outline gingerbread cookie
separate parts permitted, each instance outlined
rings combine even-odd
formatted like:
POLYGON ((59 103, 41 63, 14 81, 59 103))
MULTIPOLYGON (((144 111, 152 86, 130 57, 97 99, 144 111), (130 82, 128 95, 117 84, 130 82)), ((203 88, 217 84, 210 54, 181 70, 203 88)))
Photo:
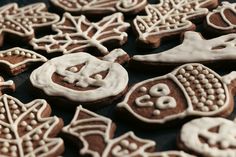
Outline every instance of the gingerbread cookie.
POLYGON ((16 75, 28 69, 29 66, 34 63, 42 62, 46 62, 47 60, 44 56, 40 55, 35 52, 26 49, 18 48, 20 47, 15 47, 15 48, 4 50, 5 51, 0 51, 0 65, 2 65, 2 70, 6 70, 9 73, 13 75, 16 75))
POLYGON ((208 13, 208 9, 216 7, 218 4, 218 0, 160 0, 160 3, 155 5, 147 5, 145 9, 147 14, 146 16, 138 16, 133 20, 134 25, 134 29, 138 36, 138 41, 140 42, 141 46, 145 46, 154 48, 159 47, 162 39, 169 38, 176 36, 183 33, 183 32, 191 30, 195 30, 195 25, 189 20, 198 20, 204 17, 208 13))
POLYGON ((170 73, 159 77, 149 79, 136 84, 128 92, 122 102, 117 105, 118 109, 126 113, 134 119, 146 124, 154 125, 163 124, 187 117, 188 116, 228 116, 233 111, 234 105, 234 101, 233 97, 236 85, 236 72, 222 77, 210 69, 200 64, 194 63, 186 64, 179 67, 170 73))
POLYGON ((205 25, 208 31, 219 34, 234 33, 236 32, 236 3, 230 3, 226 1, 221 3, 223 4, 220 6, 218 6, 218 8, 209 13, 206 18, 205 25))
POLYGON ((80 105, 77 109, 73 119, 72 120, 69 125, 65 126, 62 131, 68 138, 75 142, 80 144, 81 148, 79 154, 83 156, 96 157, 136 157, 134 156, 148 157, 194 157, 183 152, 173 151, 161 152, 159 153, 155 152, 155 142, 150 140, 142 139, 136 136, 135 136, 133 132, 128 132, 116 138, 112 138, 114 134, 115 130, 115 124, 109 119, 105 117, 99 115, 83 108, 80 105))
POLYGON ((5 35, 11 35, 15 37, 13 38, 20 38, 21 42, 23 40, 27 41, 31 40, 34 36, 34 33, 37 29, 50 26, 52 24, 56 23, 60 18, 58 15, 47 12, 46 4, 42 3, 37 3, 33 4, 20 8, 17 7, 19 6, 15 3, 10 3, 0 8, 0 14, 1 18, 0 23, 0 32, 1 30, 0 39, 0 46, 2 46, 5 35))
POLYGON ((64 12, 69 12, 73 14, 84 14, 93 15, 97 16, 101 14, 101 15, 106 14, 111 14, 117 12, 122 12, 126 14, 135 14, 143 10, 147 3, 147 0, 92 0, 94 1, 88 0, 76 0, 78 1, 70 0, 51 0, 51 2, 57 9, 61 9, 64 12))
POLYGON ((106 60, 99 59, 87 53, 76 53, 70 54, 55 58, 47 62, 37 69, 33 71, 30 77, 30 80, 33 86, 34 87, 41 90, 47 95, 52 97, 56 97, 56 101, 60 101, 59 97, 63 97, 62 103, 64 99, 67 105, 70 101, 74 105, 79 105, 80 103, 84 105, 88 105, 92 107, 97 107, 91 104, 101 104, 101 105, 109 103, 113 100, 118 98, 123 95, 126 90, 128 83, 128 73, 120 64, 111 62, 112 61, 118 61, 122 60, 122 56, 126 56, 128 54, 117 53, 119 50, 115 50, 103 58, 106 60), (114 53, 117 55, 110 55, 114 53))
POLYGON ((55 52, 64 54, 87 51, 92 48, 94 48, 99 51, 100 54, 103 55, 107 54, 109 52, 106 46, 111 47, 123 45, 127 39, 127 33, 125 32, 129 26, 129 23, 124 22, 122 13, 116 13, 105 17, 101 20, 97 22, 89 22, 84 15, 78 16, 73 16, 69 13, 65 13, 61 21, 57 24, 53 26, 53 30, 58 34, 45 36, 41 38, 32 40, 31 43, 36 50, 43 50, 49 53, 55 53, 55 52))
POLYGON ((4 79, 1 75, 0 78, 0 95, 1 95, 5 92, 14 92, 15 90, 15 84, 12 80, 6 81, 4 79))
POLYGON ((193 152, 203 157, 235 157, 236 151, 235 146, 236 148, 236 141, 235 137, 236 129, 236 123, 230 120, 222 118, 215 118, 203 117, 205 118, 201 118, 193 120, 183 125, 179 136, 179 140, 178 143, 179 147, 185 150, 193 152))
POLYGON ((200 33, 189 31, 190 32, 185 32, 184 36, 184 40, 182 44, 166 51, 160 53, 144 55, 136 55, 132 57, 131 64, 140 64, 145 65, 150 67, 153 66, 174 66, 194 62, 207 64, 208 63, 212 63, 210 64, 220 61, 232 61, 236 60, 236 34, 230 34, 207 40, 203 39, 203 38, 200 33))
POLYGON ((6 95, 0 96, 0 152, 1 156, 8 157, 44 156, 45 157, 54 157, 61 154, 64 149, 64 145, 62 139, 55 137, 63 126, 63 121, 56 117, 49 117, 51 112, 50 107, 45 100, 38 99, 26 104, 21 103, 20 101, 13 97, 6 95))

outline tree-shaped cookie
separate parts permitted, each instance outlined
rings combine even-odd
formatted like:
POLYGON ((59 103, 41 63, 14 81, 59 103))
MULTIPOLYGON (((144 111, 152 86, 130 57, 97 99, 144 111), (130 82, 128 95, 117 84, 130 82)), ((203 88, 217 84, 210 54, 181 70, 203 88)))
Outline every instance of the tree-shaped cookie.
POLYGON ((181 129, 178 142, 177 142, 180 148, 189 151, 193 152, 203 157, 235 157, 236 151, 235 146, 236 148, 236 138, 235 140, 236 132, 236 123, 233 121, 227 119, 221 118, 215 118, 203 117, 205 118, 201 118, 193 120, 183 125, 182 129, 181 129))
POLYGON ((6 95, 0 96, 0 152, 1 156, 8 157, 20 157, 41 156, 48 157, 60 155, 63 151, 64 147, 62 139, 55 137, 59 132, 63 125, 62 120, 56 117, 49 117, 51 112, 50 106, 43 100, 38 99, 26 104, 21 103, 20 101, 13 97, 6 95))
POLYGON ((206 18, 205 25, 208 31, 219 34, 231 33, 235 33, 236 31, 236 3, 230 3, 226 1, 221 3, 223 4, 220 6, 218 6, 218 8, 209 13, 206 18))
POLYGON ((189 31, 184 33, 184 40, 182 44, 166 51, 154 54, 142 55, 136 55, 132 57, 132 59, 131 63, 148 65, 149 66, 174 66, 192 62, 203 63, 207 64, 208 63, 215 63, 218 61, 236 61, 236 34, 230 34, 211 39, 207 40, 206 40, 202 37, 200 33, 189 31))
POLYGON ((212 8, 218 5, 218 0, 160 0, 160 3, 155 5, 147 5, 145 9, 147 14, 146 16, 137 16, 134 20, 134 29, 137 33, 138 37, 138 41, 150 47, 158 47, 162 39, 167 38, 178 35, 186 31, 191 30, 195 30, 195 26, 190 20, 200 19, 208 13, 208 9, 212 8))
POLYGON ((29 66, 34 63, 45 62, 47 61, 47 58, 37 53, 30 50, 25 49, 17 47, 9 49, 1 51, 0 52, 0 65, 2 65, 2 70, 5 70, 12 75, 16 75, 28 69, 29 66))
POLYGON ((116 12, 122 12, 126 14, 135 14, 143 10, 147 3, 147 0, 75 0, 51 0, 51 2, 56 8, 61 10, 65 12, 69 12, 73 14, 85 14, 99 16, 97 15, 110 14, 116 12))
POLYGON ((12 80, 6 81, 4 79, 1 75, 0 78, 0 95, 1 95, 6 92, 11 92, 15 91, 15 84, 12 80))
POLYGON ((233 97, 235 93, 236 83, 236 74, 234 72, 222 77, 210 69, 200 64, 195 63, 191 63, 180 66, 170 73, 166 74, 166 75, 145 80, 134 85, 129 91, 122 102, 118 104, 118 109, 126 113, 134 119, 141 123, 152 125, 157 125, 164 124, 168 122, 172 122, 190 116, 228 116, 233 111, 234 105, 234 101, 233 97))
POLYGON ((105 117, 99 115, 83 108, 80 105, 77 109, 73 119, 72 120, 69 125, 68 125, 63 128, 62 132, 74 142, 81 144, 81 148, 78 153, 83 156, 96 157, 134 157, 138 156, 143 157, 172 157, 173 155, 177 157, 194 157, 183 152, 173 151, 161 152, 159 153, 155 152, 155 142, 150 140, 142 139, 136 136, 135 136, 133 132, 128 132, 116 138, 112 138, 114 134, 115 128, 115 124, 109 119, 105 117))
POLYGON ((87 53, 82 52, 78 53, 69 54, 54 58, 50 60, 31 73, 30 80, 32 85, 46 97, 50 96, 51 98, 56 97, 55 102, 65 102, 65 104, 71 104, 75 106, 80 104, 84 105, 88 105, 91 107, 96 107, 97 104, 102 105, 109 104, 114 100, 122 96, 126 91, 128 83, 128 73, 121 65, 115 62, 122 63, 127 58, 127 54, 120 49, 115 49, 107 55, 100 59, 93 56, 87 53))
POLYGON ((17 7, 19 6, 15 3, 10 3, 0 8, 0 18, 1 16, 0 23, 0 47, 3 43, 4 37, 7 35, 11 35, 18 38, 28 41, 34 37, 34 31, 38 29, 44 27, 50 26, 51 24, 55 23, 59 20, 59 16, 58 15, 47 12, 46 4, 42 3, 37 3, 33 4, 20 8, 17 7))
POLYGON ((45 36, 41 38, 32 40, 31 43, 36 50, 44 50, 48 53, 58 52, 65 54, 86 51, 89 49, 94 48, 98 50, 102 55, 109 53, 106 45, 109 45, 109 47, 119 46, 125 43, 127 39, 127 33, 125 33, 126 29, 129 27, 129 23, 124 22, 122 13, 116 13, 109 16, 104 17, 104 18, 97 22, 89 22, 84 15, 78 16, 73 16, 69 13, 65 13, 61 21, 55 25, 53 25, 53 29, 58 34, 45 36))

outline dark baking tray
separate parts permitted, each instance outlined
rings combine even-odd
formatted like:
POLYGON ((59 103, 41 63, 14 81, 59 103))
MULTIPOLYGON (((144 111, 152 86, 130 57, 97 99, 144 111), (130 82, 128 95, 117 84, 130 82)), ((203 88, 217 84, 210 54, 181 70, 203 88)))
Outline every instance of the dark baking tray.
MULTIPOLYGON (((177 149, 176 144, 176 138, 180 129, 181 125, 176 126, 167 128, 153 128, 152 130, 148 130, 138 129, 138 126, 135 126, 135 124, 129 124, 117 116, 115 116, 115 112, 116 102, 95 111, 96 112, 102 115, 109 117, 117 124, 117 128, 115 136, 118 136, 128 131, 133 131, 138 137, 154 140, 157 144, 157 150, 160 151, 177 149)), ((29 87, 30 85, 29 81, 29 77, 33 69, 29 69, 29 70, 15 77, 11 77, 7 75, 0 71, 0 74, 4 76, 6 80, 11 79, 15 81, 16 85, 16 92, 12 94, 14 96, 19 99, 23 102, 26 103, 36 98, 37 98, 31 91, 29 87)), ((129 34, 128 43, 121 47, 131 55, 131 56, 135 54, 144 54, 163 51, 173 47, 180 43, 179 39, 166 42, 160 47, 156 49, 144 49, 136 48, 135 42, 135 38, 131 30, 127 33, 129 34)), ((158 76, 162 70, 158 68, 151 72, 128 69, 130 81, 129 84, 131 85, 142 80, 158 76)), ((75 111, 71 110, 65 110, 61 108, 55 103, 50 103, 53 110, 53 114, 57 115, 59 117, 63 118, 65 125, 69 123, 73 116, 75 111)), ((33 3, 40 2, 45 2, 48 6, 50 11, 49 0, 0 0, 0 6, 10 3, 15 2, 22 6, 33 3)), ((65 140, 65 152, 62 156, 69 157, 73 157, 78 156, 78 149, 76 146, 72 145, 70 141, 65 140)), ((2 50, 16 46, 32 49, 29 45, 18 43, 19 44, 14 44, 7 42, 5 42, 4 46, 0 48, 2 50)), ((216 71, 221 74, 229 73, 233 69, 223 67, 225 68, 218 68, 216 71)), ((202 32, 204 31, 200 23, 197 28, 197 31, 202 32)), ((149 2, 154 4, 160 2, 157 0, 149 0, 149 2)), ((231 119, 235 117, 236 111, 234 111, 230 117, 231 119)), ((51 32, 43 32, 43 34, 38 34, 37 36, 50 33, 51 32)), ((132 17, 128 17, 128 21, 132 21, 132 17)), ((235 0, 227 0, 230 2, 235 2, 235 0)), ((207 36, 206 32, 203 36, 207 36)))

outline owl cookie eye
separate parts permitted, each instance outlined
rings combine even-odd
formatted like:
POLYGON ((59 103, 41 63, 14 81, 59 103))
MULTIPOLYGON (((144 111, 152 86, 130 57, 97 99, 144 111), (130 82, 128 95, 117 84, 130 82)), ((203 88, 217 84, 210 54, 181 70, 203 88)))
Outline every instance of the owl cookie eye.
POLYGON ((149 89, 149 94, 154 97, 158 97, 168 95, 170 94, 170 90, 168 86, 166 84, 162 83, 159 83, 151 87, 150 91, 149 89))
POLYGON ((173 97, 167 96, 163 96, 157 99, 155 104, 156 108, 161 109, 175 108, 176 106, 176 101, 173 97))

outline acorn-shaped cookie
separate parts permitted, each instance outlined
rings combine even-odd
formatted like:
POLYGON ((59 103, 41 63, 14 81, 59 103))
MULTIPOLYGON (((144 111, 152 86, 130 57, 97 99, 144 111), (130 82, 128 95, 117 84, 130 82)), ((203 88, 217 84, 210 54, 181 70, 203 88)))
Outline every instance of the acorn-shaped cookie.
POLYGON ((135 119, 141 122, 149 124, 161 124, 190 116, 227 116, 233 111, 233 96, 235 87, 235 83, 234 79, 236 78, 233 73, 226 76, 222 77, 210 69, 200 64, 193 63, 191 64, 186 64, 165 75, 143 81, 134 85, 129 91, 122 102, 118 104, 118 108, 127 113, 135 119))

